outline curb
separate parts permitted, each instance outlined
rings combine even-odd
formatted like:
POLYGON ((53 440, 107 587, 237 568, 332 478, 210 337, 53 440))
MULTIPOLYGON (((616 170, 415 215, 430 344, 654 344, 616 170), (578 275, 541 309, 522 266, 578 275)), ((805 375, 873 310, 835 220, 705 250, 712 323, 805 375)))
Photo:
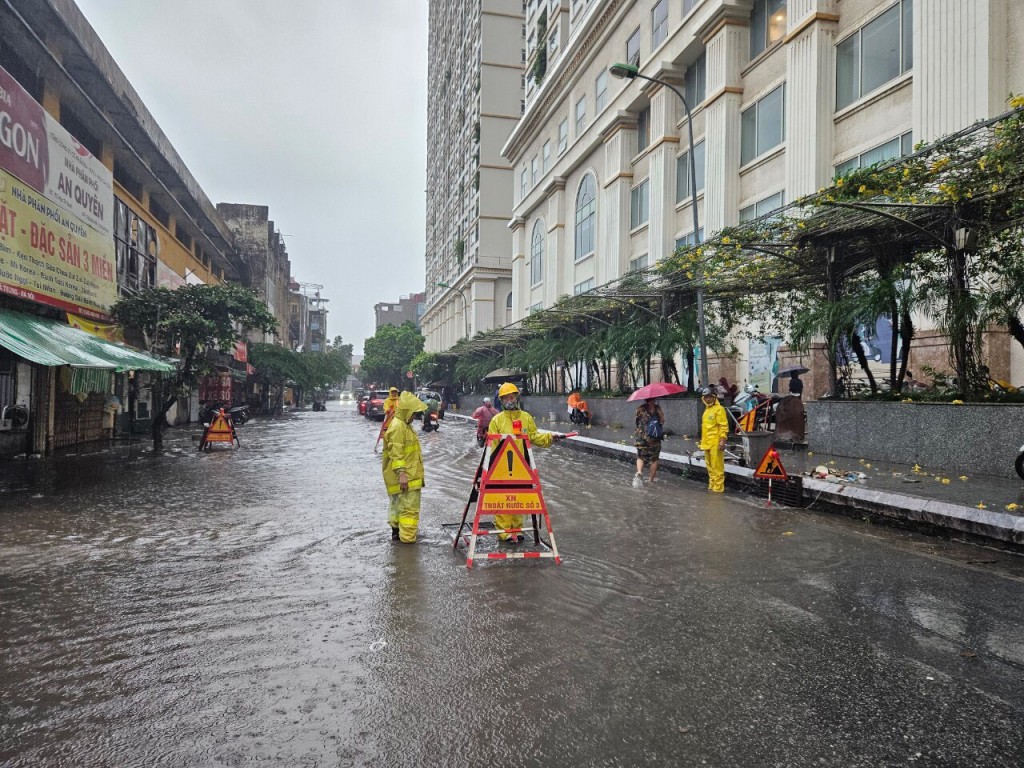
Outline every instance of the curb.
MULTIPOLYGON (((995 511, 984 510, 932 499, 803 477, 803 499, 806 505, 827 506, 840 513, 862 513, 899 523, 905 523, 939 532, 955 532, 987 541, 1018 547, 1024 546, 1024 518, 995 511)), ((574 450, 631 463, 635 461, 636 449, 630 446, 579 436, 564 441, 564 445, 574 450)), ((704 461, 688 455, 662 452, 660 459, 661 467, 675 474, 707 477, 704 461)), ((751 491, 757 486, 752 469, 726 464, 726 484, 738 490, 751 491)), ((454 414, 448 415, 472 423, 471 417, 454 414)))

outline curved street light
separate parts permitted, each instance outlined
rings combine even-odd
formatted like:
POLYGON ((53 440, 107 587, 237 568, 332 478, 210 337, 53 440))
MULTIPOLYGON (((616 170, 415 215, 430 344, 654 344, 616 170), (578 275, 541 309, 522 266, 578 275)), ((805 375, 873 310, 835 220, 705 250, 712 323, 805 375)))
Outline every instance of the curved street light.
POLYGON ((456 290, 462 299, 464 306, 464 316, 466 332, 465 335, 467 339, 470 337, 470 322, 468 310, 468 302, 462 289, 453 288, 448 282, 441 281, 434 284, 438 287, 456 290))
MULTIPOLYGON (((689 164, 694 245, 699 244, 700 240, 697 202, 696 169, 692 120, 690 109, 684 96, 676 87, 666 81, 641 74, 637 66, 623 63, 615 63, 607 70, 614 78, 632 80, 637 78, 656 83, 667 88, 677 95, 682 103, 686 113, 689 138, 689 164)), ((706 333, 702 285, 699 283, 696 291, 700 356, 700 369, 698 373, 698 384, 706 387, 708 383, 706 333)))

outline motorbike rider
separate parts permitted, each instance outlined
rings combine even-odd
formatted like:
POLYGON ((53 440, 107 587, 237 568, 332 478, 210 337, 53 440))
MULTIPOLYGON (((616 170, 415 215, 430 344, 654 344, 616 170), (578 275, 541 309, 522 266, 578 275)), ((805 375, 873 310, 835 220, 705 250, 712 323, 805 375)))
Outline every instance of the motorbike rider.
MULTIPOLYGON (((508 435, 524 435, 529 438, 531 446, 547 448, 555 441, 566 438, 564 434, 538 431, 535 421, 529 413, 522 409, 519 399, 520 393, 518 387, 509 381, 499 387, 498 394, 503 410, 491 419, 488 429, 488 434, 508 435)), ((495 526, 502 529, 522 528, 523 515, 495 515, 495 526)), ((525 540, 522 533, 515 534, 503 533, 498 535, 499 540, 513 544, 525 540)))
POLYGON ((484 444, 489 425, 492 419, 498 414, 498 410, 492 406, 492 401, 490 397, 483 397, 482 405, 473 412, 472 417, 477 423, 477 440, 481 446, 484 444))

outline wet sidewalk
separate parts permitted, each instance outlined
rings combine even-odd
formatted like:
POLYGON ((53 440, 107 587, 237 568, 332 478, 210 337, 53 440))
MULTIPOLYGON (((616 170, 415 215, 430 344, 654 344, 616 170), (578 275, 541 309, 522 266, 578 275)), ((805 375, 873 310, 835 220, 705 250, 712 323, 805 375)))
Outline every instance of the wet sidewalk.
MULTIPOLYGON (((1024 545, 1024 481, 981 475, 972 476, 951 474, 940 468, 869 461, 865 459, 813 453, 803 448, 778 448, 783 464, 789 476, 802 476, 804 506, 829 506, 942 530, 962 533, 1004 543, 1024 545), (810 475, 820 465, 830 470, 827 479, 815 479, 810 475)), ((595 426, 580 430, 580 436, 568 442, 579 450, 630 462, 635 453, 632 429, 595 426)), ((683 435, 668 435, 663 443, 661 464, 667 471, 704 474, 705 470, 694 438, 683 435)), ((726 467, 729 487, 748 489, 755 485, 752 469, 729 463, 726 467)), ((541 422, 537 426, 565 432, 577 428, 570 424, 541 422)), ((633 471, 623 469, 624 477, 630 480, 633 471)), ((734 447, 737 453, 741 452, 738 442, 734 447)))

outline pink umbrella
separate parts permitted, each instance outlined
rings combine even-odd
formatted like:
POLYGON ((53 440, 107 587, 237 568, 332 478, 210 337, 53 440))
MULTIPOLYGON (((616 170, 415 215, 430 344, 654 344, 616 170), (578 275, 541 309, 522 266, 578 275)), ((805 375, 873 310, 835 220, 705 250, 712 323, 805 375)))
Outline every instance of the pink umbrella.
POLYGON ((687 392, 686 387, 679 384, 671 383, 659 383, 650 384, 640 388, 630 395, 627 401, 638 401, 663 397, 687 392))

